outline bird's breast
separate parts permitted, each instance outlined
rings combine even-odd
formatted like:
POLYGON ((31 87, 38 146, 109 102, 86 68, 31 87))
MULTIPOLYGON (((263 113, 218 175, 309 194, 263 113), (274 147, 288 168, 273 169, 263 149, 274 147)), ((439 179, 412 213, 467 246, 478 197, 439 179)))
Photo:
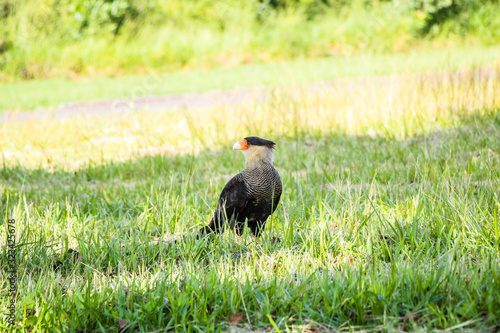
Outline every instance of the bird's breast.
POLYGON ((245 170, 243 173, 243 178, 246 185, 247 190, 251 196, 257 199, 262 200, 269 200, 275 195, 277 191, 281 191, 281 181, 278 173, 275 168, 271 165, 264 165, 264 166, 250 170, 245 170))

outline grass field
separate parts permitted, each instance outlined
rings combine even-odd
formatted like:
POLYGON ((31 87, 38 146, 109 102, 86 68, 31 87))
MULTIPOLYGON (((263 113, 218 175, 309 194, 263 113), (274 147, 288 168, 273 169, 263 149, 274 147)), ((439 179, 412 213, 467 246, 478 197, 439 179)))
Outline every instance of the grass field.
MULTIPOLYGON (((340 81, 314 91, 296 88, 277 88, 269 102, 228 108, 142 113, 114 116, 1 124, 0 147, 3 156, 0 177, 2 211, 6 212, 0 232, 7 232, 7 217, 16 219, 19 296, 17 318, 24 331, 96 332, 155 331, 296 331, 379 330, 427 331, 440 329, 498 331, 500 318, 500 139, 500 68, 498 64, 452 71, 340 81), (248 135, 258 135, 278 142, 275 163, 285 185, 282 200, 259 242, 246 233, 239 243, 234 233, 226 232, 222 238, 194 240, 194 232, 208 221, 223 185, 244 166, 242 154, 231 150, 232 143, 248 135)), ((7 275, 2 271, 0 278, 1 295, 8 291, 7 275)), ((8 253, 3 245, 1 260, 6 265, 8 253)), ((0 308, 6 308, 8 300, 0 297, 0 308)))
POLYGON ((408 53, 403 53, 371 55, 367 54, 354 56, 290 61, 274 64, 257 64, 215 69, 204 71, 176 72, 164 75, 151 70, 150 75, 76 80, 59 79, 26 81, 0 84, 0 110, 28 110, 40 107, 56 106, 60 103, 101 99, 126 98, 132 99, 143 96, 237 88, 263 85, 286 86, 307 82, 327 80, 350 77, 368 77, 381 75, 408 74, 441 69, 448 70, 466 67, 488 65, 500 59, 500 47, 470 47, 461 49, 437 50, 426 50, 408 53))

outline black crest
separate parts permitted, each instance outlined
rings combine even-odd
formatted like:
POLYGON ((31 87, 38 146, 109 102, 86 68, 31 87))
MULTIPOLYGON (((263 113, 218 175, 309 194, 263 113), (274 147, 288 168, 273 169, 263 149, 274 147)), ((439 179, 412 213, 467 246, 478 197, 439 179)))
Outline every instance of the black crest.
POLYGON ((245 137, 247 138, 243 138, 249 143, 247 144, 258 146, 265 146, 269 148, 274 149, 276 144, 274 142, 257 137, 245 137))

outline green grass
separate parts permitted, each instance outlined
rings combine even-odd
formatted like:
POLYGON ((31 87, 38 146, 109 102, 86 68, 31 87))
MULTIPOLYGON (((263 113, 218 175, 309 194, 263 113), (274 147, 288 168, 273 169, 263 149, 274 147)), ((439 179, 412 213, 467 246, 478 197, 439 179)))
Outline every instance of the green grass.
POLYGON ((382 75, 389 75, 394 73, 405 74, 441 69, 454 69, 473 66, 483 66, 497 61, 500 57, 500 47, 478 47, 463 49, 453 49, 446 51, 422 51, 418 52, 381 55, 362 55, 347 57, 334 57, 312 60, 300 60, 271 64, 258 64, 239 66, 233 68, 163 74, 153 72, 149 75, 124 77, 75 80, 58 79, 27 81, 0 84, 0 110, 33 109, 40 107, 56 106, 60 103, 100 99, 127 98, 174 93, 191 92, 200 92, 217 89, 228 89, 263 85, 286 86, 308 82, 327 80, 349 77, 366 77, 382 75))
MULTIPOLYGON (((238 328, 242 331, 297 331, 376 330, 381 331, 478 330, 497 329, 500 318, 500 206, 498 189, 500 185, 500 68, 496 66, 459 71, 367 79, 362 82, 343 82, 323 91, 276 90, 273 99, 263 104, 202 110, 192 110, 2 124, 0 140, 3 167, 0 171, 2 212, 17 221, 19 277, 18 319, 26 331, 96 332, 113 331, 220 331, 238 328), (258 243, 247 233, 239 243, 231 231, 216 239, 194 240, 193 233, 208 220, 224 183, 243 167, 243 155, 230 149, 232 142, 252 133, 278 142, 275 164, 283 179, 284 191, 279 207, 258 243)), ((5 272, 0 273, 1 294, 9 288, 5 272)), ((2 265, 8 260, 5 248, 1 254, 2 265)), ((0 298, 0 309, 6 307, 7 298, 0 298)))

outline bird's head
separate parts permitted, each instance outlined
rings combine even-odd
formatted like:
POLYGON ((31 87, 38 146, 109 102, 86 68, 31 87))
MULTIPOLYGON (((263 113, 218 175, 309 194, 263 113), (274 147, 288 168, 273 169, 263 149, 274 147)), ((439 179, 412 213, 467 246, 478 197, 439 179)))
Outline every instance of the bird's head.
POLYGON ((256 167, 263 163, 273 163, 274 155, 275 144, 274 142, 257 137, 246 137, 233 145, 233 150, 240 150, 244 153, 246 160, 246 168, 256 167))

